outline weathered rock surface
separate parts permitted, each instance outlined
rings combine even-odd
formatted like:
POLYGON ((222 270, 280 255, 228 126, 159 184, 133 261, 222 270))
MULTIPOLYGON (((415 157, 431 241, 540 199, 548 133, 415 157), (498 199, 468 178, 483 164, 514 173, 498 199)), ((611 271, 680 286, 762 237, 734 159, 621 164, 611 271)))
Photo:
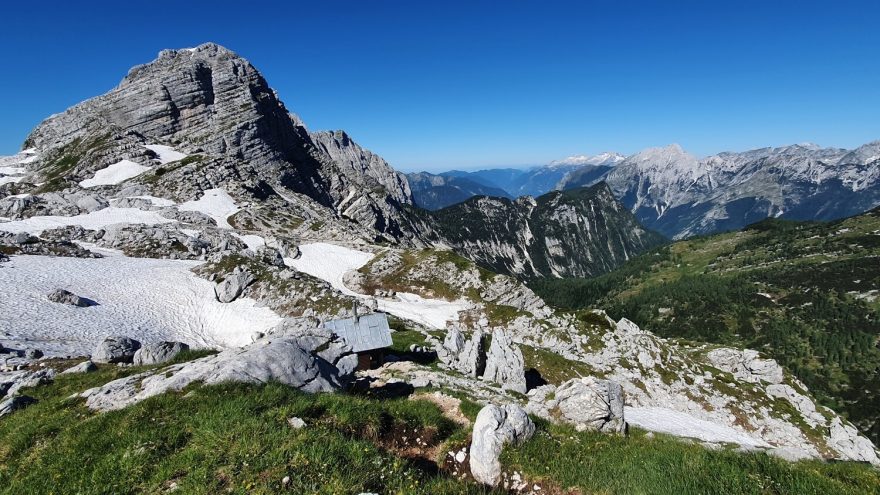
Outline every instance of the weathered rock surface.
POLYGON ((570 380, 560 385, 556 390, 553 402, 563 420, 574 425, 578 431, 591 430, 613 433, 624 433, 626 429, 626 423, 624 419, 624 397, 623 390, 620 384, 609 380, 602 380, 591 377, 584 377, 570 380))
POLYGON ((246 288, 256 280, 255 276, 247 270, 236 267, 235 271, 231 274, 226 276, 223 281, 216 285, 214 290, 218 301, 225 303, 229 303, 237 299, 246 288))
POLYGON ((435 347, 438 357, 442 363, 452 369, 473 377, 479 376, 483 373, 485 366, 485 354, 483 348, 483 333, 479 330, 475 331, 467 341, 458 326, 453 326, 448 331, 443 343, 435 347))
POLYGON ((503 446, 507 444, 519 445, 532 437, 535 431, 535 426, 524 410, 516 405, 509 404, 500 407, 495 405, 487 405, 478 414, 474 423, 470 451, 470 467, 473 477, 479 482, 492 486, 497 484, 501 475, 501 468, 499 460, 503 446))
POLYGON ((36 403, 38 401, 31 397, 23 395, 18 395, 7 398, 0 403, 0 417, 10 414, 15 411, 22 409, 36 403))
POLYGON ((88 360, 67 369, 61 372, 61 374, 71 374, 88 373, 92 372, 97 371, 97 367, 93 361, 88 360))
POLYGON ((108 336, 97 346, 90 359, 97 363, 131 363, 137 350, 142 346, 137 340, 122 336, 108 336))
POLYGON ((321 357, 321 352, 333 347, 337 342, 332 335, 326 332, 315 331, 312 335, 301 337, 264 339, 241 349, 230 349, 215 355, 116 380, 83 393, 88 407, 95 410, 116 410, 168 391, 178 391, 192 383, 215 384, 225 382, 260 383, 279 382, 307 392, 329 392, 342 386, 347 379, 333 363, 321 357))
POLYGON ((43 357, 44 355, 43 351, 36 349, 28 349, 24 351, 24 358, 31 361, 39 359, 43 357))
POLYGON ((63 289, 57 289, 48 294, 47 298, 51 301, 62 304, 72 305, 78 307, 87 307, 91 304, 88 300, 63 289))
POLYGON ((137 366, 161 364, 169 361, 173 359, 182 352, 190 350, 187 344, 179 342, 170 342, 164 341, 154 343, 146 344, 136 351, 133 357, 133 365, 137 366))
POLYGON ((783 369, 773 359, 761 359, 758 352, 753 350, 741 350, 729 348, 719 348, 708 353, 707 358, 713 365, 724 371, 730 372, 738 379, 754 383, 763 382, 774 384, 782 383, 783 377, 783 369))
POLYGON ((25 388, 34 387, 51 382, 55 376, 55 370, 47 368, 34 371, 24 370, 0 373, 0 398, 7 397, 11 397, 17 394, 20 389, 25 388))
POLYGON ((486 358, 486 365, 483 377, 501 385, 503 389, 507 389, 522 393, 527 391, 523 356, 519 347, 510 340, 508 336, 502 329, 498 328, 493 331, 491 343, 486 358))

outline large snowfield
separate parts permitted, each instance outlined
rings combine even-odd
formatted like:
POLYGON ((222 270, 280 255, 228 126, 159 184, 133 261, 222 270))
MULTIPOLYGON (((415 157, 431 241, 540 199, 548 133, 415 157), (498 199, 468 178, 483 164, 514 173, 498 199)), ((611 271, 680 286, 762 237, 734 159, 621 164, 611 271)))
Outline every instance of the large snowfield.
MULTIPOLYGON (((347 272, 358 269, 365 265, 373 258, 374 254, 326 243, 312 243, 299 246, 302 256, 296 259, 285 259, 286 263, 303 272, 329 282, 335 288, 348 296, 366 298, 370 296, 353 292, 344 285, 343 278, 347 272)), ((469 304, 465 300, 451 301, 423 298, 415 294, 405 293, 398 293, 396 299, 377 298, 378 308, 390 314, 422 324, 430 328, 445 328, 447 321, 454 321, 458 319, 458 313, 468 308, 469 304)))
POLYGON ((126 335, 145 343, 163 340, 181 341, 197 347, 228 347, 246 345, 253 331, 266 331, 282 320, 270 308, 258 307, 254 300, 242 298, 225 305, 215 299, 212 283, 196 276, 190 271, 198 262, 125 257, 102 250, 105 258, 95 259, 37 256, 14 256, 0 267, 0 338, 7 347, 20 348, 25 340, 27 348, 38 348, 50 355, 89 354, 103 337, 110 335, 126 335), (95 301, 98 305, 82 308, 51 302, 45 296, 58 287, 95 301))

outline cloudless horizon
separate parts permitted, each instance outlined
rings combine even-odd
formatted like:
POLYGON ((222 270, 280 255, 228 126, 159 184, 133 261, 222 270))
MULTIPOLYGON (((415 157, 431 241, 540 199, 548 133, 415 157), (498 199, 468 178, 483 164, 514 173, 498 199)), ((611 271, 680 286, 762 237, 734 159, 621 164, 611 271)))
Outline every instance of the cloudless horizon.
POLYGON ((115 87, 132 66, 152 61, 161 49, 190 47, 213 40, 247 58, 260 70, 291 111, 297 113, 311 130, 344 129, 359 143, 404 171, 470 169, 544 164, 567 156, 612 151, 628 154, 650 147, 677 143, 697 156, 804 142, 851 148, 880 138, 880 28, 880 2, 702 1, 489 2, 483 1, 426 3, 397 1, 263 2, 254 7, 224 0, 209 3, 137 0, 123 3, 98 1, 82 6, 72 2, 11 3, 3 7, 0 49, 5 69, 0 84, 0 156, 16 153, 29 132, 44 118, 115 87))

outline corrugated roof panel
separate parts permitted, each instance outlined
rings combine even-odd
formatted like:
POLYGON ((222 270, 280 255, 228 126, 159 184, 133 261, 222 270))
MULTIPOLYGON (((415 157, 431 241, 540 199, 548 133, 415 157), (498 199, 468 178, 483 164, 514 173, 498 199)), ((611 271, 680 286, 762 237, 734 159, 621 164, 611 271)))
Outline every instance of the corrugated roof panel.
POLYGON ((358 317, 357 324, 353 318, 326 321, 324 327, 339 335, 346 343, 352 347, 354 352, 360 352, 392 346, 390 330, 386 315, 379 312, 358 317))

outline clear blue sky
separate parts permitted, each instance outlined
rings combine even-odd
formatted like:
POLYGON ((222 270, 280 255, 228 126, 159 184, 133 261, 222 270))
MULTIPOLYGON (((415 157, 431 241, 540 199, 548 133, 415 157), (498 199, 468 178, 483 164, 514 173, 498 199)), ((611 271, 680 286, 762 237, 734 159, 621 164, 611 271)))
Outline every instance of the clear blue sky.
POLYGON ((738 1, 631 1, 565 2, 501 1, 425 2, 421 1, 191 2, 129 0, 100 2, 9 2, 3 4, 0 25, 0 155, 16 152, 29 131, 45 117, 115 86, 131 66, 153 60, 160 49, 190 47, 209 40, 223 44, 256 64, 290 109, 300 115, 311 129, 342 129, 402 170, 463 168, 542 163, 565 156, 613 150, 626 153, 675 141, 697 155, 806 141, 849 148, 880 137, 880 2, 738 1))

